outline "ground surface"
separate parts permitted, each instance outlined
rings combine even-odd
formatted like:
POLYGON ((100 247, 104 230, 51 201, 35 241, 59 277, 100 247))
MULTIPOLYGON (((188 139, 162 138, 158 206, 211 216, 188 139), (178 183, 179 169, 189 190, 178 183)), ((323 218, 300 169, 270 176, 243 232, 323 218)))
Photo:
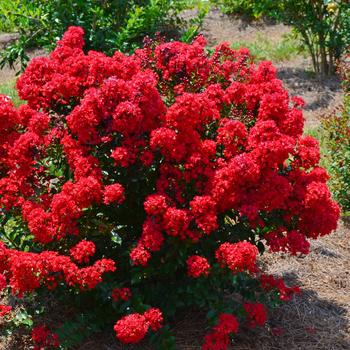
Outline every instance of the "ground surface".
MULTIPOLYGON (((333 234, 312 243, 312 252, 306 257, 291 257, 281 254, 266 254, 261 262, 266 264, 269 272, 284 277, 292 284, 301 285, 302 293, 292 302, 271 313, 269 323, 265 329, 251 330, 243 330, 231 348, 238 350, 333 350, 350 349, 350 230, 346 223, 340 221, 338 230, 333 234)), ((278 63, 279 75, 292 95, 301 95, 307 102, 305 114, 307 128, 316 128, 322 115, 330 112, 341 103, 342 95, 338 79, 334 77, 324 81, 317 80, 311 72, 310 60, 300 55, 291 60, 278 63)), ((290 28, 282 25, 264 24, 248 24, 238 19, 231 19, 214 10, 209 13, 204 23, 203 33, 211 46, 223 41, 231 43, 238 41, 252 41, 265 37, 277 43, 283 35, 290 32, 290 28)), ((197 315, 191 312, 175 325, 174 330, 178 340, 178 350, 200 349, 205 324, 202 315, 197 315)), ((129 347, 117 345, 112 335, 87 342, 79 350, 111 350, 132 349, 129 347)), ((0 84, 15 80, 15 72, 7 68, 0 71, 0 84)), ((0 350, 17 350, 28 349, 23 343, 0 343, 0 350)), ((0 36, 0 47, 10 37, 0 36)), ((143 344, 133 349, 151 349, 143 344)))

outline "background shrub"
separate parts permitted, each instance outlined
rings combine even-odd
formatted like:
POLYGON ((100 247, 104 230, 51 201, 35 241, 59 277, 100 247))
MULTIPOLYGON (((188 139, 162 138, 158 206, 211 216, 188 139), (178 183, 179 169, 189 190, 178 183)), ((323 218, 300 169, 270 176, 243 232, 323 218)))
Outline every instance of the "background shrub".
POLYGON ((15 0, 14 2, 6 1, 0 5, 1 11, 12 29, 16 29, 20 35, 19 40, 7 48, 2 54, 1 66, 7 63, 13 65, 19 58, 23 69, 28 61, 26 50, 35 47, 42 47, 50 51, 69 25, 80 25, 86 32, 86 50, 100 50, 110 55, 117 49, 124 51, 132 51, 142 43, 143 38, 147 35, 153 36, 158 31, 165 35, 169 34, 179 37, 187 31, 192 34, 183 36, 191 40, 195 34, 201 19, 206 12, 207 6, 201 6, 201 1, 145 0, 135 0, 131 1, 119 0, 106 1, 96 0, 15 0), (199 7, 199 15, 186 25, 179 16, 180 12, 195 6, 199 7))
POLYGON ((13 13, 17 10, 18 2, 19 1, 13 0, 3 0, 0 4, 0 33, 3 32, 11 32, 15 30, 15 20, 11 13, 13 13))
POLYGON ((303 1, 283 0, 277 18, 285 23, 293 26, 301 36, 310 53, 315 71, 322 76, 331 74, 335 72, 336 62, 340 59, 341 55, 350 44, 350 7, 348 1, 341 0, 337 1, 327 1, 321 0, 313 1, 303 1))
POLYGON ((192 308, 206 312, 210 328, 204 340, 203 350, 226 349, 232 336, 244 325, 251 327, 263 326, 267 319, 267 309, 291 298, 298 288, 285 286, 283 280, 263 273, 257 264, 257 256, 267 248, 292 254, 308 254, 309 240, 328 234, 336 228, 339 210, 326 185, 329 176, 319 165, 320 154, 317 140, 303 134, 302 98, 290 98, 270 61, 254 65, 247 49, 233 50, 226 44, 218 45, 210 55, 206 50, 204 38, 199 37, 191 44, 148 40, 145 47, 128 56, 117 51, 111 57, 96 51, 84 52, 83 29, 71 26, 50 56, 34 58, 17 82, 20 98, 28 103, 16 109, 7 96, 0 96, 0 165, 0 201, 3 231, 0 246, 0 286, 4 294, 13 294, 12 305, 0 305, 0 312, 10 327, 15 327, 12 306, 18 304, 18 300, 31 296, 31 306, 22 318, 29 328, 33 322, 32 339, 37 348, 48 347, 70 349, 86 337, 101 330, 114 329, 117 339, 124 343, 136 343, 148 335, 158 349, 175 349, 175 344, 168 328, 182 310, 192 308), (48 300, 54 300, 60 308, 60 321, 50 320, 51 313, 44 309, 48 300), (13 233, 12 225, 21 225, 22 234, 13 233), (48 325, 39 324, 45 318, 48 325))

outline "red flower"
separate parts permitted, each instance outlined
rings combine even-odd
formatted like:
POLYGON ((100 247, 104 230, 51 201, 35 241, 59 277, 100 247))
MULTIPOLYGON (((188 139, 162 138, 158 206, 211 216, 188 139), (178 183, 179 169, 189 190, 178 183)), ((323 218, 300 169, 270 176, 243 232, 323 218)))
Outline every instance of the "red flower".
POLYGON ((32 339, 35 345, 34 350, 40 350, 48 348, 58 348, 60 344, 59 343, 58 335, 54 333, 52 333, 45 325, 41 325, 34 328, 33 327, 32 334, 32 339))
POLYGON ((126 316, 122 318, 115 324, 114 329, 116 333, 117 338, 122 342, 127 344, 130 343, 136 343, 142 340, 145 336, 149 328, 149 324, 145 317, 146 316, 137 313, 131 314, 126 316))
POLYGON ((5 288, 7 287, 7 282, 6 277, 2 274, 0 274, 0 292, 5 288))
POLYGON ((131 251, 130 256, 131 259, 134 264, 137 265, 146 266, 151 256, 149 252, 141 245, 138 245, 131 251))
POLYGON ((151 308, 144 313, 144 316, 149 324, 150 328, 154 331, 156 331, 160 328, 162 327, 163 321, 163 317, 162 313, 159 309, 155 308, 151 308))
POLYGON ((109 204, 115 202, 117 202, 119 204, 123 202, 125 198, 124 195, 124 189, 122 185, 118 184, 112 184, 114 185, 109 185, 105 187, 104 194, 104 202, 105 204, 109 204))
POLYGON ((79 263, 87 263, 89 262, 89 258, 95 254, 96 248, 94 243, 90 241, 82 240, 77 245, 70 249, 70 253, 74 260, 78 262, 79 263))
POLYGON ((237 333, 239 324, 235 316, 231 314, 221 314, 220 313, 218 325, 213 328, 215 332, 216 332, 220 334, 226 334, 237 333))
POLYGON ((260 277, 260 279, 261 287, 266 290, 270 290, 275 288, 278 289, 280 295, 280 299, 286 301, 290 300, 294 294, 300 294, 300 288, 297 286, 288 287, 286 286, 281 278, 275 278, 271 275, 267 275, 263 274, 260 277))
POLYGON ((0 305, 0 317, 3 317, 11 312, 12 308, 12 306, 6 305, 0 305))
POLYGON ((220 314, 219 318, 218 323, 215 327, 213 327, 212 331, 206 335, 204 339, 204 343, 202 349, 205 350, 226 350, 228 346, 230 337, 229 339, 230 334, 236 334, 238 330, 239 325, 237 319, 231 314, 220 314))
POLYGON ((209 332, 204 338, 204 343, 202 347, 202 350, 227 350, 229 343, 230 339, 228 335, 224 335, 214 332, 209 332))
POLYGON ((206 258, 196 255, 192 256, 187 259, 187 272, 188 276, 192 277, 197 278, 201 276, 208 276, 209 272, 210 266, 206 258))
POLYGON ((234 272, 242 272, 246 270, 253 272, 256 270, 256 259, 258 252, 257 248, 251 244, 247 242, 239 242, 234 244, 228 243, 224 243, 220 246, 216 252, 216 257, 222 267, 226 266, 234 272))
POLYGON ((247 314, 247 318, 249 327, 253 328, 257 326, 262 326, 266 323, 267 319, 267 313, 265 308, 263 304, 259 303, 244 303, 243 305, 245 310, 247 314))
POLYGON ((112 290, 112 294, 111 295, 114 302, 117 302, 121 300, 126 301, 130 299, 132 295, 131 290, 128 288, 125 287, 120 289, 118 288, 116 288, 112 290))

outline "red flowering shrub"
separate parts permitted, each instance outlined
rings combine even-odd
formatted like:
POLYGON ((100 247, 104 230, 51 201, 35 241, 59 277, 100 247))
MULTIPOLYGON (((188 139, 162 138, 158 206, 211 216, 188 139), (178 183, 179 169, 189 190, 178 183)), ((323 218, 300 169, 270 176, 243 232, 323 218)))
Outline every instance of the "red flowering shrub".
POLYGON ((267 319, 267 314, 264 305, 260 303, 255 303, 257 304, 251 303, 244 303, 244 308, 247 314, 248 325, 253 328, 257 326, 262 326, 266 323, 267 319))
POLYGON ((38 350, 55 349, 59 348, 59 344, 58 335, 53 333, 44 325, 40 326, 38 326, 32 329, 32 339, 35 345, 33 350, 38 350))
POLYGON ((117 52, 110 58, 99 52, 83 52, 83 30, 71 26, 50 56, 33 59, 17 82, 19 96, 28 103, 15 110, 9 98, 1 97, 0 112, 0 174, 1 213, 18 217, 33 239, 31 251, 22 251, 9 243, 0 245, 0 271, 13 294, 20 297, 27 293, 51 293, 83 315, 90 313, 85 319, 114 329, 119 340, 125 343, 138 342, 149 333, 158 348, 172 349, 174 345, 164 340, 168 333, 166 325, 180 308, 197 307, 214 313, 213 327, 206 337, 204 349, 226 349, 230 335, 238 333, 239 323, 247 320, 253 325, 263 325, 267 319, 263 304, 289 299, 299 288, 285 286, 283 280, 262 274, 257 265, 257 257, 266 245, 273 251, 307 254, 309 250, 308 240, 327 234, 336 228, 339 210, 331 198, 326 183, 329 175, 318 165, 319 149, 315 139, 302 136, 303 122, 300 98, 290 100, 270 61, 255 66, 245 48, 235 52, 225 44, 219 45, 211 55, 206 52, 204 39, 199 37, 191 45, 178 42, 150 42, 129 57, 117 52), (222 297, 223 290, 242 295, 242 303, 222 297))

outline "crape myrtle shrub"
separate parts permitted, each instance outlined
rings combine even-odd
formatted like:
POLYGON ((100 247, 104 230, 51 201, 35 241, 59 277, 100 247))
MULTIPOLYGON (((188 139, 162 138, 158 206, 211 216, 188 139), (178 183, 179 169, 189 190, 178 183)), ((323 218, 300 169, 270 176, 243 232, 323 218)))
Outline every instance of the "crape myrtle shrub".
MULTIPOLYGON (((117 52, 111 57, 92 51, 84 53, 83 29, 71 26, 50 56, 34 58, 17 82, 19 96, 28 103, 16 110, 6 96, 1 96, 1 174, 0 187, 2 214, 15 216, 27 229, 32 241, 28 251, 21 250, 21 240, 4 240, 0 250, 1 286, 19 298, 33 292, 43 296, 47 291, 65 305, 71 303, 80 314, 92 311, 86 318, 90 324, 114 328, 117 338, 123 343, 135 343, 150 334, 157 348, 170 349, 174 346, 167 327, 180 309, 193 307, 208 311, 209 329, 202 349, 224 349, 242 324, 254 327, 266 323, 266 305, 275 305, 281 300, 288 300, 299 288, 286 286, 282 280, 263 273, 257 265, 257 255, 267 247, 273 250, 306 255, 309 251, 309 240, 328 234, 336 228, 339 210, 326 185, 329 176, 318 164, 320 156, 317 140, 303 135, 302 99, 289 97, 270 62, 253 65, 247 49, 231 50, 227 44, 218 45, 211 55, 206 52, 204 39, 200 36, 192 43, 150 41, 130 57, 117 52), (235 298, 222 298, 231 292, 235 298)), ((39 325, 32 333, 38 348, 66 341, 49 332, 46 326, 39 325)), ((11 311, 5 309, 6 317, 11 318, 11 311)))

